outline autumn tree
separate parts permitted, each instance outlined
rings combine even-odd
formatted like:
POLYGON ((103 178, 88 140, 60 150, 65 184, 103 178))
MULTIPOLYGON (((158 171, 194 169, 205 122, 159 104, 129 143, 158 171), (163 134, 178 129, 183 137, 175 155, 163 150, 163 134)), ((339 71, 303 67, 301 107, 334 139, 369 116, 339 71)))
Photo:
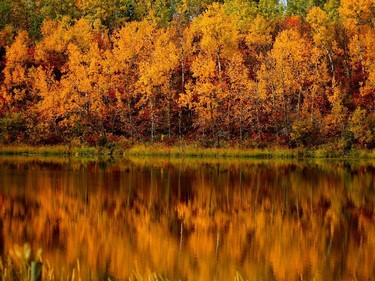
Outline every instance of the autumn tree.
MULTIPOLYGON (((33 57, 30 51, 31 47, 29 37, 26 31, 20 31, 11 46, 7 47, 5 56, 6 60, 5 66, 3 71, 4 79, 0 89, 0 107, 1 117, 5 117, 4 121, 5 127, 3 129, 3 133, 10 133, 10 140, 21 132, 14 131, 17 127, 25 132, 23 116, 22 115, 26 116, 35 99, 30 90, 32 82, 30 78, 30 74, 33 63, 33 57)), ((17 137, 18 141, 22 140, 21 134, 17 137)), ((8 137, 5 137, 6 142, 8 137)))
POLYGON ((108 102, 107 97, 109 84, 107 80, 110 72, 103 65, 105 51, 99 48, 98 42, 95 38, 95 32, 85 20, 79 20, 72 26, 64 26, 64 22, 57 23, 47 22, 43 25, 44 39, 37 45, 37 57, 41 65, 37 70, 35 76, 39 81, 35 85, 35 92, 41 97, 36 109, 39 113, 41 125, 45 122, 46 126, 67 133, 62 138, 82 137, 86 140, 90 134, 104 134, 105 107, 103 103, 108 102))
POLYGON ((23 30, 26 31, 28 27, 28 19, 26 14, 25 5, 24 1, 18 0, 5 0, 0 2, 0 29, 4 28, 6 25, 10 25, 14 27, 15 29, 19 31, 23 30))
POLYGON ((39 5, 39 9, 40 9, 43 15, 45 20, 57 20, 57 21, 61 20, 65 17, 69 18, 72 20, 76 20, 82 17, 83 13, 81 5, 86 1, 68 0, 41 0, 43 1, 38 1, 39 5))
POLYGON ((282 2, 281 1, 273 0, 259 0, 258 3, 258 11, 260 15, 268 19, 268 20, 277 18, 278 17, 281 15, 285 7, 284 7, 282 2))
POLYGON ((77 139, 95 145, 100 137, 128 138, 134 141, 173 141, 176 134, 180 138, 204 140, 205 145, 221 145, 222 141, 242 141, 253 138, 257 144, 275 140, 282 144, 312 146, 331 141, 342 147, 372 147, 375 103, 375 63, 374 0, 296 0, 290 1, 260 0, 254 1, 226 0, 221 3, 210 0, 158 0, 154 1, 140 0, 69 0, 13 1, 5 0, 0 3, 0 113, 2 133, 13 127, 13 138, 3 133, 3 141, 24 140, 36 144, 66 142, 77 139))
POLYGON ((363 44, 363 36, 366 36, 367 33, 372 31, 371 25, 373 24, 373 10, 375 6, 375 2, 372 0, 363 0, 354 2, 345 0, 341 1, 341 5, 339 9, 340 14, 343 20, 344 25, 351 39, 349 44, 350 52, 354 66, 358 63, 357 68, 358 66, 361 70, 364 75, 365 69, 364 55, 363 44))
POLYGON ((21 110, 27 106, 27 101, 30 100, 29 91, 30 83, 29 76, 29 72, 31 65, 33 59, 29 52, 29 37, 26 31, 20 31, 11 46, 6 48, 6 62, 4 70, 4 81, 1 88, 2 106, 6 107, 10 111, 16 112, 21 110))
POLYGON ((264 54, 271 49, 273 39, 272 38, 272 34, 274 30, 274 22, 269 20, 258 14, 251 22, 248 29, 245 34, 245 39, 246 43, 250 50, 252 56, 257 56, 262 53, 264 54))
POLYGON ((158 105, 164 104, 167 108, 167 113, 168 135, 170 139, 172 132, 171 124, 172 118, 172 111, 174 96, 174 92, 172 81, 172 75, 174 70, 178 64, 178 59, 179 59, 176 45, 171 40, 171 30, 161 30, 153 35, 152 42, 147 42, 149 45, 148 50, 144 50, 145 52, 143 61, 141 61, 139 67, 140 75, 138 83, 139 90, 144 96, 140 103, 144 103, 150 112, 151 134, 151 142, 154 142, 156 135, 157 119, 156 112, 158 105))
POLYGON ((228 93, 225 78, 225 73, 226 63, 238 49, 238 32, 232 18, 226 14, 223 6, 219 4, 215 3, 205 12, 192 23, 192 28, 198 41, 194 44, 197 51, 197 54, 191 66, 193 79, 187 86, 187 93, 181 97, 181 101, 187 104, 194 110, 197 115, 197 120, 200 128, 203 132, 209 130, 217 140, 217 144, 220 145, 220 138, 226 135, 228 128, 225 120, 230 110, 229 106, 228 93))
MULTIPOLYGON (((333 91, 328 95, 328 99, 330 103, 331 109, 330 113, 326 115, 324 120, 325 122, 325 126, 324 130, 328 136, 328 139, 332 139, 337 140, 341 138, 347 129, 348 109, 345 104, 345 99, 346 97, 344 93, 344 89, 338 85, 334 79, 333 87, 333 91)), ((343 145, 345 146, 350 144, 348 143, 343 145)))
POLYGON ((112 81, 122 114, 122 118, 124 125, 124 134, 132 139, 136 135, 141 138, 141 133, 136 123, 139 118, 138 114, 141 108, 142 102, 148 99, 142 96, 139 89, 140 69, 140 65, 146 58, 150 54, 154 36, 156 33, 156 26, 146 21, 136 22, 128 23, 115 34, 113 42, 114 47, 112 51, 111 64, 112 81))
POLYGON ((374 137, 374 127, 369 125, 374 125, 374 121, 368 123, 368 114, 366 110, 359 107, 358 106, 351 116, 349 120, 349 129, 352 134, 354 138, 359 144, 361 148, 373 147, 375 142, 374 137))
POLYGON ((375 61, 374 42, 374 19, 375 1, 371 0, 356 1, 358 2, 342 1, 339 10, 345 27, 350 38, 349 47, 349 52, 351 59, 352 67, 354 71, 353 76, 356 89, 360 88, 360 91, 363 97, 357 103, 358 106, 366 106, 368 110, 373 111, 375 108, 375 98, 372 89, 374 68, 372 63, 375 61))
POLYGON ((254 19, 257 15, 257 8, 255 3, 254 2, 238 0, 228 0, 224 1, 224 6, 226 13, 232 17, 237 26, 237 28, 241 33, 245 33, 248 29, 254 19))
MULTIPOLYGON (((82 48, 73 43, 69 43, 67 53, 69 58, 67 63, 64 68, 65 75, 63 75, 60 82, 61 86, 60 99, 62 103, 62 108, 65 115, 66 126, 78 130, 73 134, 83 135, 83 140, 87 139, 90 134, 98 134, 105 135, 104 128, 104 110, 106 99, 108 83, 105 78, 101 78, 106 74, 106 70, 102 68, 101 62, 102 58, 102 53, 95 41, 86 48, 82 48)), ((87 26, 88 30, 91 27, 87 26)))
POLYGON ((375 112, 375 29, 371 29, 370 31, 365 34, 362 40, 363 51, 365 55, 363 63, 366 71, 366 79, 363 84, 360 90, 360 93, 366 107, 370 112, 375 112))
POLYGON ((244 63, 244 59, 239 52, 232 57, 228 63, 228 69, 227 69, 229 84, 228 88, 231 111, 230 117, 230 126, 232 130, 235 128, 239 131, 235 132, 239 137, 240 142, 244 141, 244 136, 249 130, 250 124, 255 124, 253 131, 259 134, 259 129, 260 125, 259 120, 259 107, 257 96, 257 90, 256 83, 250 79, 249 71, 244 63))
POLYGON ((328 16, 325 11, 318 7, 313 7, 308 13, 306 19, 310 25, 312 29, 313 39, 316 46, 323 49, 327 56, 329 60, 332 75, 334 75, 334 65, 332 51, 334 40, 334 28, 330 21, 328 16))
POLYGON ((111 32, 122 26, 127 20, 131 19, 132 15, 132 1, 126 0, 110 0, 106 1, 100 0, 85 0, 80 3, 80 8, 82 11, 83 17, 92 23, 98 22, 106 28, 111 32))
POLYGON ((276 39, 272 50, 269 52, 265 61, 258 72, 260 95, 267 103, 266 110, 272 114, 273 118, 271 122, 275 124, 274 129, 277 137, 279 134, 288 135, 291 131, 293 122, 302 118, 308 118, 308 123, 312 125, 319 109, 317 103, 321 98, 324 93, 323 89, 326 82, 327 76, 325 63, 322 59, 322 53, 296 31, 291 29, 281 32, 276 39), (300 46, 306 46, 301 49, 300 46))

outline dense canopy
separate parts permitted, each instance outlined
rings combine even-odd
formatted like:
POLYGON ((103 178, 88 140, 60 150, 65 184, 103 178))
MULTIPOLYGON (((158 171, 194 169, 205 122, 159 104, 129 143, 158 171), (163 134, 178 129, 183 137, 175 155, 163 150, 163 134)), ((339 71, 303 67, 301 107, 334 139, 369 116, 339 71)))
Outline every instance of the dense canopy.
POLYGON ((241 144, 246 147, 273 145, 313 147, 330 144, 334 149, 375 148, 375 0, 292 0, 288 1, 262 0, 227 0, 221 3, 208 0, 43 0, 39 1, 17 0, 5 0, 0 2, 0 143, 27 143, 36 145, 66 143, 78 143, 97 145, 108 143, 161 142, 172 144, 179 140, 198 143, 204 146, 213 146, 241 144))

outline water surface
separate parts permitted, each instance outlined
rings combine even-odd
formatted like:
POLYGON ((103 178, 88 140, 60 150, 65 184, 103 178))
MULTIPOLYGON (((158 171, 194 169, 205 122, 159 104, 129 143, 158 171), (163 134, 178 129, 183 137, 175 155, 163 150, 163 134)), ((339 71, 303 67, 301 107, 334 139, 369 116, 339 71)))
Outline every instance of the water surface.
POLYGON ((33 257, 39 248, 43 249, 43 262, 53 268, 55 277, 72 273, 79 260, 81 280, 126 280, 137 274, 144 277, 153 271, 171 280, 242 280, 279 280, 375 280, 375 163, 356 161, 326 161, 238 160, 160 159, 147 158, 105 162, 73 159, 2 157, 0 161, 0 255, 4 258, 19 245, 30 243, 33 257))

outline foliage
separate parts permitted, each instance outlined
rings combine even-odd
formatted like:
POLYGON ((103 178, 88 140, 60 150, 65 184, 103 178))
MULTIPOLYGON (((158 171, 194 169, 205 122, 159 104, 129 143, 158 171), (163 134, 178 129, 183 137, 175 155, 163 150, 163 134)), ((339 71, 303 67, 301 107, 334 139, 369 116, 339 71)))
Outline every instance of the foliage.
POLYGON ((373 13, 375 6, 374 0, 348 1, 287 1, 286 6, 275 0, 248 1, 228 0, 223 2, 172 0, 149 1, 117 0, 63 1, 59 0, 19 1, 3 1, 0 5, 0 114, 1 125, 0 141, 7 144, 20 143, 35 145, 68 144, 76 140, 85 145, 100 146, 100 140, 111 139, 112 144, 124 139, 134 142, 162 142, 169 146, 183 139, 208 147, 221 146, 229 142, 233 146, 251 144, 258 147, 273 146, 301 146, 316 147, 322 144, 339 144, 344 147, 374 148, 373 113, 375 109, 375 38, 373 13))

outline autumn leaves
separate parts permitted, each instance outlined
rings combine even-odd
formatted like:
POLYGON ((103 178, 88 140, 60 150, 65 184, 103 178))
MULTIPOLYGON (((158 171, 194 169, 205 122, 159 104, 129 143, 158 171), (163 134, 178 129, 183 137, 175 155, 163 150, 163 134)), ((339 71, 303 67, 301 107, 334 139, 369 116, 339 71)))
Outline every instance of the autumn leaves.
MULTIPOLYGON (((0 99, 1 117, 11 120, 21 118, 25 136, 16 140, 36 144, 78 141, 95 143, 102 136, 114 139, 124 138, 139 141, 163 141, 181 137, 211 146, 219 146, 224 142, 244 142, 250 145, 271 142, 287 145, 315 146, 324 143, 342 141, 343 135, 349 136, 345 145, 373 146, 375 142, 373 125, 374 121, 375 45, 372 11, 375 6, 372 0, 363 0, 354 5, 344 0, 340 7, 323 6, 310 8, 305 18, 263 13, 259 7, 238 1, 229 1, 223 4, 213 3, 197 17, 186 17, 188 6, 181 5, 176 11, 172 21, 162 27, 160 21, 152 14, 140 21, 129 22, 111 32, 86 18, 73 21, 65 17, 59 21, 45 20, 41 28, 42 38, 34 43, 25 31, 21 31, 5 49, 4 64, 0 99)), ((15 141, 16 130, 9 125, 1 137, 3 142, 15 141)))

